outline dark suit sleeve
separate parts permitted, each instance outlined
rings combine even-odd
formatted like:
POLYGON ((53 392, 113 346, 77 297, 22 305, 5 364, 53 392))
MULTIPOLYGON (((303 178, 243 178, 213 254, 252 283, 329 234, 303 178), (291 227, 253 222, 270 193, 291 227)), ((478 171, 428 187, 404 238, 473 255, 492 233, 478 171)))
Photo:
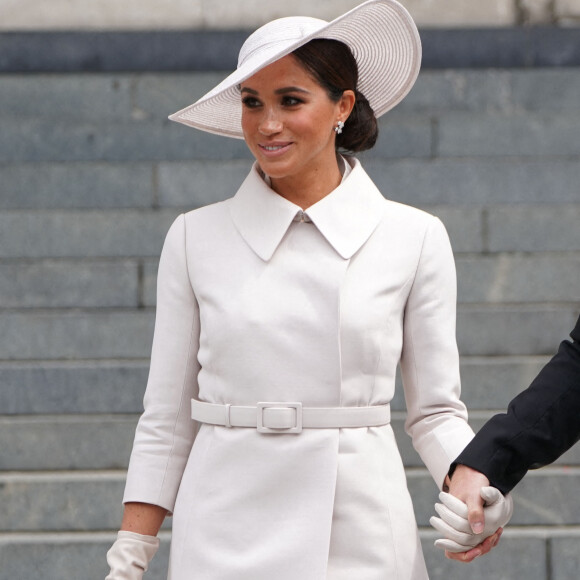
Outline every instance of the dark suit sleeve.
POLYGON ((563 341, 557 353, 533 381, 530 386, 511 401, 506 414, 495 415, 482 428, 451 466, 450 474, 457 464, 464 464, 485 474, 493 485, 506 494, 523 478, 527 471, 551 463, 572 446, 580 437, 580 317, 571 335, 573 342, 563 341))

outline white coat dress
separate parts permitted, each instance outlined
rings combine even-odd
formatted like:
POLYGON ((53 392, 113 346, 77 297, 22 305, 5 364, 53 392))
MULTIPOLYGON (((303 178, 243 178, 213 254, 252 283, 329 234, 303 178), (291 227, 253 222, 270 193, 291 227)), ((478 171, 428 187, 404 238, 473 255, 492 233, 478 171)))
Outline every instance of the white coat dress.
POLYGON ((441 221, 425 212, 384 199, 356 158, 348 159, 351 168, 337 189, 305 211, 270 190, 255 165, 234 198, 181 215, 169 230, 161 257, 158 278, 158 302, 150 374, 129 468, 124 500, 160 505, 174 513, 169 579, 181 580, 425 580, 427 576, 403 468, 391 426, 348 429, 305 429, 299 434, 262 434, 251 428, 233 428, 193 423, 190 413, 191 397, 219 404, 254 405, 263 401, 298 401, 310 407, 384 405, 394 397, 396 365, 400 362, 408 413, 406 428, 437 485, 441 487, 449 465, 473 436, 461 401, 455 330, 456 285, 454 263, 448 238, 441 221))

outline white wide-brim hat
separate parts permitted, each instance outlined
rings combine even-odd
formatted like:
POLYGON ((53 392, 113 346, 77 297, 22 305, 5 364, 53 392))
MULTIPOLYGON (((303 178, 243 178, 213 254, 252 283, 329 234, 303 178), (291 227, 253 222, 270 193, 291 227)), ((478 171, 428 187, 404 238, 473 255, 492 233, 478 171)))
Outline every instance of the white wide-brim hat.
POLYGON ((239 84, 252 76, 258 71, 314 39, 333 39, 345 43, 351 50, 357 62, 359 75, 357 88, 367 99, 377 118, 395 106, 410 92, 418 75, 421 61, 421 43, 417 28, 411 16, 403 6, 394 0, 368 0, 331 22, 309 17, 289 17, 277 19, 262 26, 248 37, 240 50, 237 69, 213 89, 193 104, 171 115, 170 119, 204 131, 234 138, 243 138, 241 123, 242 107, 239 84))

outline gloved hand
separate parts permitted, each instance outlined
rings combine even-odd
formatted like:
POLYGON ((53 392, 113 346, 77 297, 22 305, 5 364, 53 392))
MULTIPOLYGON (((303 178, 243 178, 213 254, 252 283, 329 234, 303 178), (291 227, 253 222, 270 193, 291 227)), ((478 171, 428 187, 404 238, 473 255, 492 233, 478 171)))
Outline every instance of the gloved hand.
POLYGON ((453 553, 464 552, 469 550, 482 542, 499 528, 505 526, 511 518, 513 511, 513 500, 509 494, 504 497, 500 491, 493 487, 482 487, 480 494, 485 503, 484 508, 485 525, 483 531, 477 535, 472 532, 468 519, 468 509, 466 504, 450 494, 443 492, 439 494, 440 503, 435 504, 435 509, 441 518, 431 517, 430 522, 433 527, 444 535, 444 539, 435 540, 435 546, 439 547, 453 553))
POLYGON ((157 551, 159 546, 159 539, 153 536, 143 535, 137 533, 126 531, 119 531, 115 542, 107 553, 107 561, 110 567, 110 571, 105 580, 141 580, 151 560, 157 551))

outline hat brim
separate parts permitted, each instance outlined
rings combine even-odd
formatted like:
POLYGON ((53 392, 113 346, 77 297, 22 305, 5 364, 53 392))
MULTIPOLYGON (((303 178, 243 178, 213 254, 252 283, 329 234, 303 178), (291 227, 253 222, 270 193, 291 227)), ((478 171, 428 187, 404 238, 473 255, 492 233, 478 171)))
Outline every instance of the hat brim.
POLYGON ((417 28, 411 16, 403 6, 394 0, 370 0, 328 23, 319 20, 320 27, 300 38, 277 44, 275 49, 262 51, 254 57, 248 59, 213 89, 193 104, 171 115, 168 119, 211 133, 236 138, 243 138, 241 123, 242 108, 239 84, 267 66, 312 40, 321 38, 338 40, 349 46, 357 62, 359 73, 358 89, 367 99, 376 116, 380 116, 397 105, 410 91, 418 76, 421 60, 421 43, 417 28))

